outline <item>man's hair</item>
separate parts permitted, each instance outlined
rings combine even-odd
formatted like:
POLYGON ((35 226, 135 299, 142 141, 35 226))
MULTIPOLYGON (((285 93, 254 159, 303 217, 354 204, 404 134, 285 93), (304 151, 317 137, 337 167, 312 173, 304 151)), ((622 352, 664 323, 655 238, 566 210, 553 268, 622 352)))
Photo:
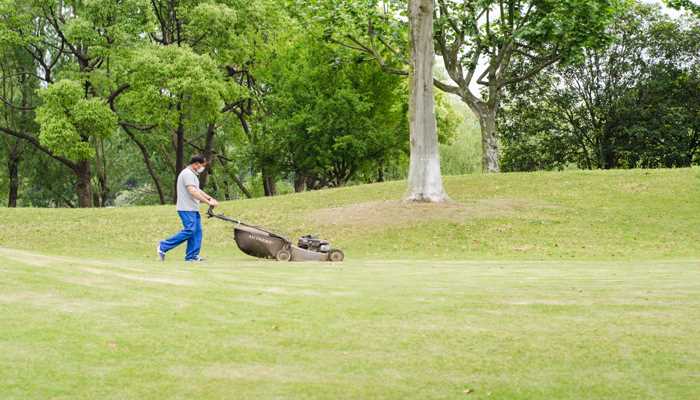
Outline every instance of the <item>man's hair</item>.
POLYGON ((201 155, 193 155, 190 160, 190 164, 199 163, 206 163, 207 161, 205 157, 201 155))

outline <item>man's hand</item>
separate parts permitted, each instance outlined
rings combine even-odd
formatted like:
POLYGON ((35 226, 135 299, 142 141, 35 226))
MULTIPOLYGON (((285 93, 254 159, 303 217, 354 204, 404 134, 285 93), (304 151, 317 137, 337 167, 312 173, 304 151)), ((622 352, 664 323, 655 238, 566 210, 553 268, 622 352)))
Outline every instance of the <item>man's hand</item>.
POLYGON ((213 207, 218 206, 218 201, 213 198, 197 187, 192 185, 188 185, 187 188, 189 192, 192 196, 200 201, 205 203, 213 207))

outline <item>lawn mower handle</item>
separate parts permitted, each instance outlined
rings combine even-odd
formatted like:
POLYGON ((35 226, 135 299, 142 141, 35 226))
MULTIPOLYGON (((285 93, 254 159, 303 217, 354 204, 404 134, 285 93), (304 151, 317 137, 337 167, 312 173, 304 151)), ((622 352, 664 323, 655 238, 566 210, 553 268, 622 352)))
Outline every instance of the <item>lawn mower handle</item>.
POLYGON ((225 221, 234 223, 239 224, 243 224, 239 221, 225 216, 226 215, 220 214, 215 214, 213 211, 214 207, 213 206, 209 206, 207 210, 207 216, 210 218, 214 217, 225 221))
POLYGON ((261 231, 266 233, 273 237, 275 237, 283 240, 286 242, 291 243, 290 240, 285 237, 269 231, 263 227, 251 225, 247 224, 235 219, 226 216, 222 214, 215 214, 213 211, 214 206, 209 206, 206 213, 207 213, 208 218, 212 218, 212 217, 216 218, 239 225, 245 226, 250 228, 254 228, 261 231))

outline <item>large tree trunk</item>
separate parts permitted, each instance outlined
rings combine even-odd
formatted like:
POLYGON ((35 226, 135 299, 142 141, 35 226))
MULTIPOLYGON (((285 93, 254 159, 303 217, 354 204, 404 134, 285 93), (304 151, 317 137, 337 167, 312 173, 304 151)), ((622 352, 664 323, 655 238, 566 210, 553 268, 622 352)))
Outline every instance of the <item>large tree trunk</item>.
POLYGON ((296 193, 299 193, 305 191, 306 187, 306 176, 302 173, 297 171, 296 173, 295 171, 294 184, 294 189, 296 193))
POLYGON ((597 141, 598 151, 599 165, 600 169, 614 169, 617 165, 615 155, 612 150, 609 139, 605 133, 601 133, 597 141))
MULTIPOLYGON (((175 133, 175 150, 176 154, 175 171, 176 169, 173 185, 173 203, 176 204, 177 202, 177 181, 179 173, 183 170, 185 166, 184 162, 184 125, 181 117, 180 116, 177 129, 175 133)), ((180 110, 180 106, 178 103, 178 110, 180 110)))
MULTIPOLYGON (((78 199, 78 203, 79 207, 92 207, 91 172, 90 161, 82 161, 76 162, 55 154, 50 150, 42 145, 36 137, 2 126, 0 126, 0 132, 23 140, 30 143, 37 149, 63 164, 67 167, 75 174, 77 179, 76 188, 76 192, 78 199)), ((66 203, 72 205, 68 200, 66 203)))
POLYGON ((268 172, 263 169, 262 174, 264 194, 266 196, 276 196, 276 189, 275 178, 268 172))
POLYGON ((478 114, 482 137, 482 171, 489 173, 495 173, 500 172, 500 158, 496 120, 496 109, 494 108, 485 107, 486 109, 479 112, 478 114))
POLYGON ((15 145, 10 151, 7 164, 8 168, 9 183, 8 206, 12 208, 17 207, 17 203, 20 179, 19 178, 19 168, 20 158, 18 149, 19 143, 15 143, 15 145))
POLYGON ((409 0, 409 9, 411 52, 410 93, 409 115, 410 121, 410 164, 408 182, 409 188, 406 201, 443 202, 448 198, 443 188, 441 175, 433 90, 433 62, 434 56, 433 33, 433 0, 409 0))
POLYGON ((97 188, 99 192, 94 195, 95 199, 94 206, 105 207, 108 201, 109 195, 108 176, 107 172, 108 168, 104 148, 104 142, 102 138, 97 138, 95 143, 96 153, 95 163, 96 175, 98 182, 98 186, 97 188))
POLYGON ((199 177, 200 183, 200 188, 203 189, 206 187, 210 173, 213 173, 213 149, 215 136, 216 126, 213 122, 208 125, 205 141, 205 145, 202 154, 209 163, 208 169, 203 172, 199 177))
POLYGON ((77 169, 74 171, 77 177, 76 191, 78 198, 78 205, 82 208, 88 208, 93 206, 92 199, 90 161, 81 161, 77 163, 77 169))

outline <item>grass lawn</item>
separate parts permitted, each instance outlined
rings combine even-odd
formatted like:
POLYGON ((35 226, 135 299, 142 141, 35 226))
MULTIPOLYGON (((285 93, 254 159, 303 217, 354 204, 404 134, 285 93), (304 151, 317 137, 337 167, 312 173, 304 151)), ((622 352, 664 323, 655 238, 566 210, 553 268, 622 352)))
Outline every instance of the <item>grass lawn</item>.
POLYGON ((282 264, 262 261, 212 262, 197 268, 178 262, 167 264, 60 258, 3 250, 0 289, 0 379, 3 399, 353 398, 597 399, 692 399, 700 389, 700 326, 700 270, 697 263, 568 263, 351 261, 339 266, 320 264, 282 264))
POLYGON ((165 264, 154 261, 155 241, 178 228, 172 207, 84 210, 0 210, 0 399, 376 399, 694 399, 700 392, 700 183, 697 169, 677 170, 511 174, 447 178, 447 188, 455 203, 446 207, 414 206, 395 202, 404 189, 401 182, 223 204, 222 211, 293 234, 319 232, 347 251, 347 261, 341 264, 278 263, 247 258, 235 249, 227 223, 205 220, 205 264, 193 265, 179 261, 182 252, 170 254, 165 264))

